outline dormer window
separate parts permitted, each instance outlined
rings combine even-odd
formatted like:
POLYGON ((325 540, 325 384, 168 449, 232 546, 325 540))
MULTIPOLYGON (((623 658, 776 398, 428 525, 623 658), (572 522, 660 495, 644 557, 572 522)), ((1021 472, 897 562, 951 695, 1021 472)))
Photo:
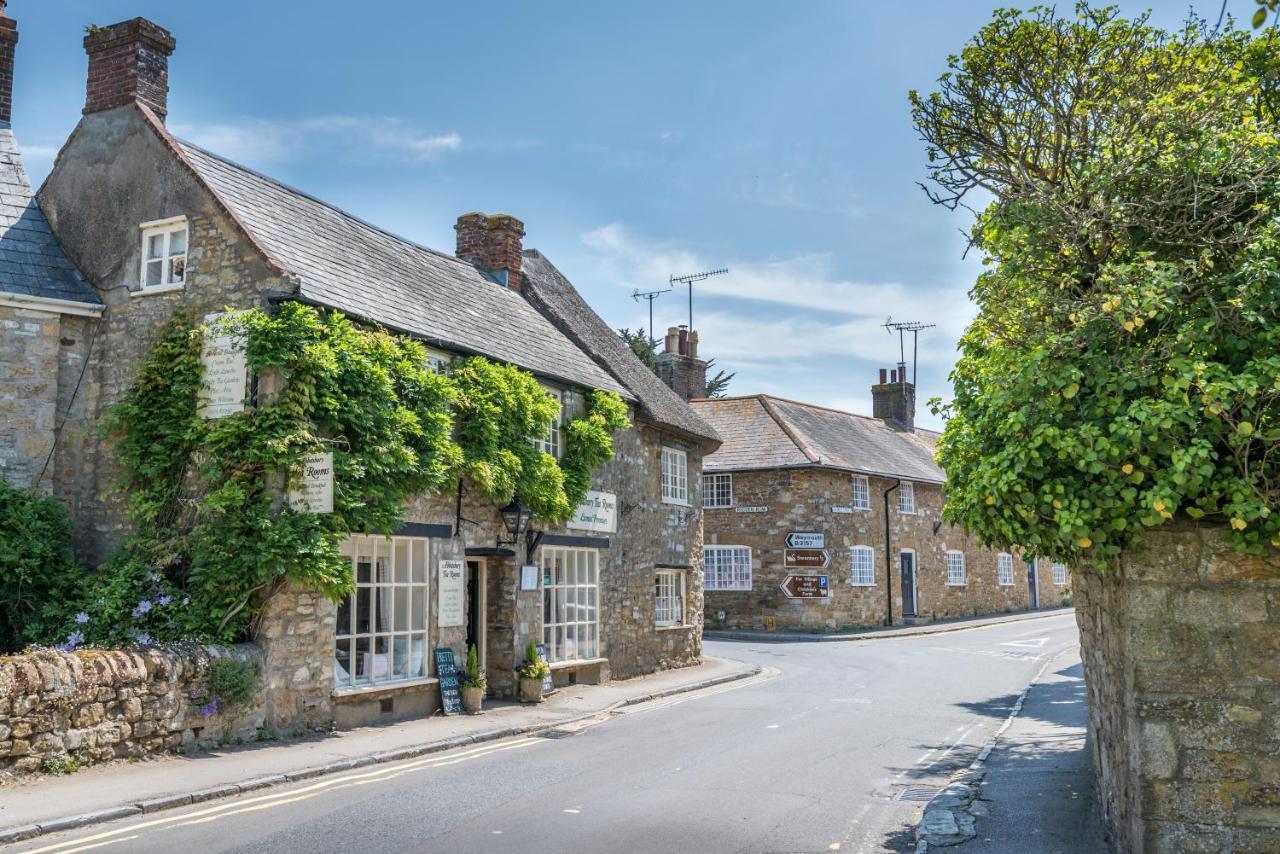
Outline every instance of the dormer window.
POLYGON ((181 287, 185 282, 185 273, 188 239, 188 225, 186 217, 177 217, 142 224, 142 255, 140 284, 142 289, 174 288, 181 287))

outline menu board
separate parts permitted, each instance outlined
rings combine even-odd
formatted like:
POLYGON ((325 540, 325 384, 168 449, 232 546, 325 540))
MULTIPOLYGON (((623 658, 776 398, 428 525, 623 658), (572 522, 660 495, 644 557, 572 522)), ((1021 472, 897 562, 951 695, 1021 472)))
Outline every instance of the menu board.
POLYGON ((441 694, 441 705, 443 713, 447 715, 461 713, 462 709, 458 673, 452 649, 448 648, 436 648, 434 652, 437 675, 441 694))

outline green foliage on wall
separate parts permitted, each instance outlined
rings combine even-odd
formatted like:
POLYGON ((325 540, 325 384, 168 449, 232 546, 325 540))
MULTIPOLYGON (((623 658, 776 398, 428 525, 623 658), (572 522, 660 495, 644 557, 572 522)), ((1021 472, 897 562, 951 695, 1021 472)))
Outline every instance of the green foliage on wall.
POLYGON ((74 597, 82 582, 83 572, 73 559, 71 529, 65 509, 57 501, 31 490, 17 489, 0 479, 0 651, 15 650, 57 632, 66 618, 61 602, 74 597))
POLYGON ((187 638, 227 641, 244 636, 265 599, 282 583, 293 582, 339 599, 353 588, 349 562, 337 550, 347 533, 390 532, 400 525, 405 502, 414 495, 445 492, 462 476, 496 503, 507 503, 516 491, 539 516, 553 522, 566 520, 584 493, 592 469, 612 456, 611 430, 628 426, 625 403, 616 395, 593 391, 587 416, 569 421, 565 467, 532 445, 558 413, 559 405, 527 371, 475 357, 461 360, 443 375, 434 372, 420 343, 356 324, 343 315, 288 302, 272 313, 252 309, 222 321, 222 332, 238 335, 257 386, 257 403, 226 417, 206 421, 199 412, 205 330, 183 315, 174 317, 138 371, 135 383, 113 410, 108 429, 115 436, 135 534, 104 569, 84 610, 90 617, 74 629, 90 642, 106 645, 187 638), (300 476, 304 456, 320 451, 332 452, 335 478, 333 514, 295 512, 284 497, 289 483, 300 476))
POLYGON ((1175 34, 1084 5, 1060 17, 1052 8, 1001 12, 965 47, 931 96, 912 95, 914 121, 928 144, 936 201, 955 208, 974 189, 995 197, 978 217, 971 237, 989 267, 971 291, 979 314, 961 341, 951 404, 934 406, 947 420, 938 456, 949 477, 946 515, 993 545, 1020 544, 1055 559, 1104 568, 1147 529, 1182 515, 1228 524, 1238 548, 1256 553, 1280 539, 1280 340, 1280 102, 1273 70, 1280 64, 1280 38, 1190 26, 1175 34))

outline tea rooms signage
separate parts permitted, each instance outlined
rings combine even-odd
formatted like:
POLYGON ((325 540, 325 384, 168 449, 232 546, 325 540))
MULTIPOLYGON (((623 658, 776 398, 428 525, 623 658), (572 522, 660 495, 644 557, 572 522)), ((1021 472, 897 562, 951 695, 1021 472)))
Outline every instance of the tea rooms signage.
POLYGON ((299 512, 326 513, 333 513, 333 498, 334 476, 332 453, 326 452, 306 456, 303 460, 302 473, 295 486, 289 489, 289 501, 292 509, 299 512))
POLYGON ((217 419, 243 411, 247 394, 247 364, 242 335, 227 327, 227 322, 241 312, 209 314, 204 319, 206 327, 201 356, 204 384, 200 394, 199 409, 201 416, 207 419, 217 419))
POLYGON ((566 525, 570 529, 602 533, 617 533, 617 501, 615 493, 589 491, 576 509, 572 518, 566 525))

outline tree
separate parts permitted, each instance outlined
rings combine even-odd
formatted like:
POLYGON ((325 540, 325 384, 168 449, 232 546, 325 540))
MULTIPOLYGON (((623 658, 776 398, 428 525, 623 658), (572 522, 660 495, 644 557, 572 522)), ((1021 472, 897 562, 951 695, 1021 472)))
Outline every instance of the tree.
POLYGON ((1104 566, 1148 528, 1182 515, 1228 521, 1239 548, 1255 551, 1280 542, 1280 464, 1280 231, 1280 157, 1275 79, 1280 46, 1271 30, 1254 37, 1228 26, 1223 32, 1194 20, 1174 34, 1150 26, 1146 17, 1123 20, 1114 9, 1079 4, 1071 17, 1051 9, 1001 10, 949 63, 933 94, 910 93, 913 120, 928 148, 932 200, 951 208, 966 206, 976 191, 986 202, 969 235, 989 268, 970 291, 979 314, 961 340, 952 404, 933 404, 946 421, 938 458, 948 474, 947 516, 991 544, 1018 543, 1043 556, 1104 566))
MULTIPOLYGON (((643 327, 634 331, 621 327, 617 333, 642 362, 657 374, 657 347, 660 340, 649 337, 643 327)), ((736 372, 732 373, 721 370, 707 380, 704 397, 723 397, 727 392, 729 384, 736 376, 736 372)), ((708 371, 715 366, 715 359, 707 360, 708 371)))
MULTIPOLYGON (((729 384, 736 376, 736 372, 728 373, 723 370, 721 370, 707 380, 706 386, 705 397, 712 398, 724 397, 727 393, 729 384)), ((707 361, 707 366, 708 372, 715 364, 715 360, 712 359, 707 361)))

